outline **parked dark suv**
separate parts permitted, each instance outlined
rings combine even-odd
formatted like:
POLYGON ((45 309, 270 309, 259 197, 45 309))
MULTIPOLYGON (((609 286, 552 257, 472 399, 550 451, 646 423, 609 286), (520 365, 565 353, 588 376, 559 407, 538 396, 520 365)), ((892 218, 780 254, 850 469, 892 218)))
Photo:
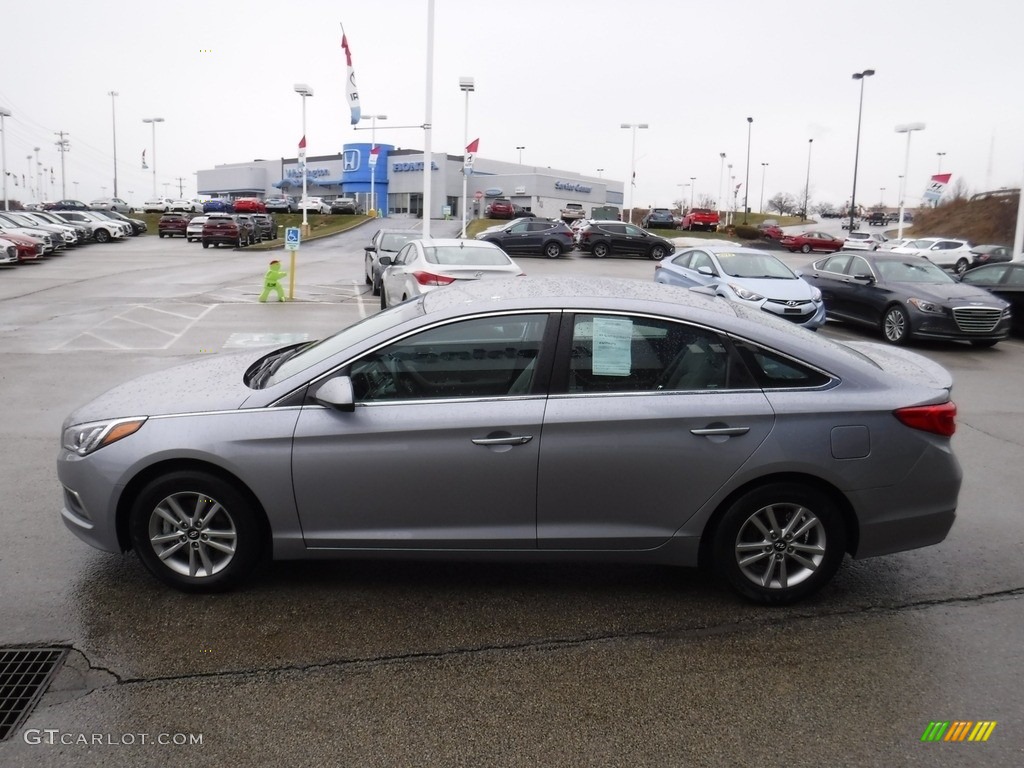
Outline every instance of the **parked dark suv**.
POLYGON ((671 210, 666 208, 653 208, 644 216, 641 222, 641 226, 646 229, 654 228, 663 229, 676 229, 676 222, 671 210))
POLYGON ((510 199, 499 197, 491 201, 487 209, 487 214, 489 218, 496 218, 513 219, 515 212, 515 207, 510 199))
POLYGON ((510 255, 526 254, 528 255, 541 254, 548 258, 557 258, 565 252, 574 249, 574 234, 570 227, 562 221, 554 221, 543 219, 518 219, 497 230, 485 231, 477 234, 476 238, 496 245, 510 255))
POLYGON ((178 235, 186 238, 187 232, 187 226, 191 217, 187 214, 182 212, 168 212, 162 214, 158 222, 158 234, 160 238, 178 235))
POLYGON ((646 256, 652 260, 659 261, 674 252, 674 245, 665 239, 650 233, 630 223, 607 221, 589 223, 580 233, 577 246, 582 251, 590 253, 595 257, 602 258, 608 255, 637 255, 646 256))
POLYGON ((258 213, 249 215, 259 229, 260 235, 262 240, 272 240, 278 237, 276 218, 268 213, 258 213))
POLYGON ((255 242, 255 235, 250 221, 241 221, 235 214, 220 214, 214 213, 209 216, 203 226, 202 237, 203 248, 208 248, 211 244, 217 247, 222 244, 241 247, 255 242))

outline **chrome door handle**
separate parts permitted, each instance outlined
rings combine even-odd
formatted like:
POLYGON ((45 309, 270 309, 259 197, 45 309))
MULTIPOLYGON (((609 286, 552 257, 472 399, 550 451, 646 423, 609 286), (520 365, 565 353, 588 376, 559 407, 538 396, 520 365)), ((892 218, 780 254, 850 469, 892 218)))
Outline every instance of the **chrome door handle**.
POLYGON ((691 433, 698 436, 714 436, 718 435, 729 436, 742 435, 748 433, 750 429, 749 427, 715 427, 713 428, 691 429, 691 433))
POLYGON ((515 436, 495 438, 480 438, 472 439, 473 444, 482 446, 505 445, 522 445, 529 442, 533 439, 533 435, 525 435, 521 436, 515 436))

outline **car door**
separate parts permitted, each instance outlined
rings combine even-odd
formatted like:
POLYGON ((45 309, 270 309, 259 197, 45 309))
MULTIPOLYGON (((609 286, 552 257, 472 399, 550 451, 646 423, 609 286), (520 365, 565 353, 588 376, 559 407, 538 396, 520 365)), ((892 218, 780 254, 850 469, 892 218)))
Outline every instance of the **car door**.
POLYGON ((847 294, 850 288, 846 269, 852 256, 850 252, 843 252, 815 262, 813 271, 804 278, 821 291, 827 314, 835 316, 847 316, 849 312, 847 294))
POLYGON ((539 237, 529 231, 530 220, 525 219, 514 222, 499 238, 499 245, 506 253, 513 254, 531 253, 539 250, 539 237))
POLYGON ((883 283, 881 276, 864 257, 855 254, 849 261, 842 304, 844 315, 864 323, 873 325, 880 322, 883 309, 888 302, 889 290, 883 283))
POLYGON ((543 372, 549 369, 558 315, 520 313, 459 320, 417 332, 376 349, 337 372, 348 375, 356 398, 353 412, 314 405, 303 406, 296 426, 292 458, 294 493, 307 548, 402 549, 532 549, 536 547, 537 466, 541 443, 541 430, 547 395, 543 372))
POLYGON ((774 415, 762 391, 752 384, 722 338, 715 332, 669 319, 605 312, 566 316, 546 413, 539 460, 537 526, 540 549, 587 550, 629 550, 654 548, 664 543, 718 491, 759 446, 772 429, 774 415))
POLYGON ((408 262, 415 257, 415 247, 412 243, 408 243, 396 254, 391 265, 387 266, 383 272, 381 288, 388 306, 401 302, 406 283, 406 277, 408 270, 408 262))
POLYGON ((626 223, 621 225, 624 230, 622 241, 621 252, 633 255, 646 255, 651 243, 650 236, 646 231, 641 228, 631 224, 626 223))

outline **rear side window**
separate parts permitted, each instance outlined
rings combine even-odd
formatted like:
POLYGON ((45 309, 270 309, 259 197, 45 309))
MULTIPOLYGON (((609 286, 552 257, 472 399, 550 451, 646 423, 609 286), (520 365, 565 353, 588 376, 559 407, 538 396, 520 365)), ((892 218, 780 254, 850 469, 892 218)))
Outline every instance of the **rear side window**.
POLYGON ((832 381, 831 377, 824 373, 781 354, 745 341, 739 341, 736 346, 746 366, 757 381, 757 385, 764 389, 797 388, 814 388, 824 386, 832 381))

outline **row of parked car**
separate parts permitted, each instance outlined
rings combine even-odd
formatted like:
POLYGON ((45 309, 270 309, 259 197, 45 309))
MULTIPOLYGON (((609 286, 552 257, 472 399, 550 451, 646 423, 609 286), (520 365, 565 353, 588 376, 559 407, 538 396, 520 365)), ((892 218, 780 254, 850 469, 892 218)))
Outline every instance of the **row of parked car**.
POLYGON ((15 264, 47 257, 92 242, 104 243, 137 235, 148 229, 144 221, 129 218, 115 211, 101 210, 28 210, 14 211, 2 210, 0 214, 0 264, 15 264))
POLYGON ((160 238, 180 236, 185 238, 187 242, 201 242, 204 248, 223 245, 239 247, 276 239, 278 235, 278 225, 274 215, 266 213, 236 213, 218 212, 196 215, 180 212, 169 212, 162 215, 158 223, 158 234, 160 238))

